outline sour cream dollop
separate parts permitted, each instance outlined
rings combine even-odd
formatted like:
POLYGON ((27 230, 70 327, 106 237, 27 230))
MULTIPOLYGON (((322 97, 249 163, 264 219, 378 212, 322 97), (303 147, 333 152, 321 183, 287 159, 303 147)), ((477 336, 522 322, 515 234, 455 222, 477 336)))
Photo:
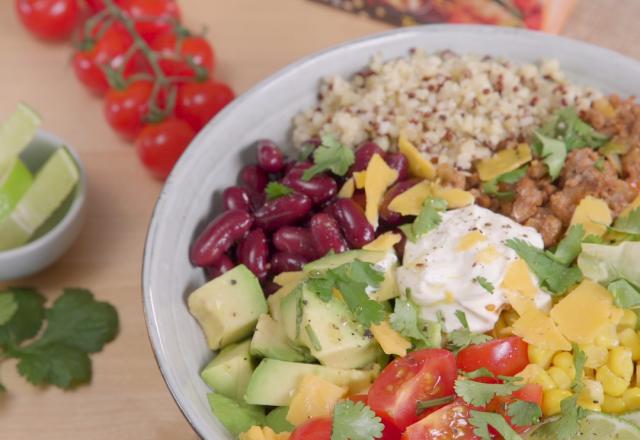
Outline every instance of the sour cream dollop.
MULTIPOLYGON (((471 330, 475 332, 487 332, 493 328, 502 310, 508 303, 502 285, 508 266, 518 258, 515 251, 505 245, 508 239, 519 238, 538 248, 543 249, 543 238, 535 229, 518 224, 509 218, 476 205, 448 211, 442 214, 442 221, 438 227, 422 236, 414 243, 407 241, 402 266, 397 269, 398 284, 401 292, 419 306, 421 318, 435 322, 439 310, 444 315, 445 331, 450 332, 462 326, 454 313, 459 309, 465 313, 471 330), (493 286, 492 294, 482 284, 493 286)), ((542 291, 533 276, 533 281, 538 290, 534 302, 539 309, 548 309, 551 303, 550 296, 542 291)))

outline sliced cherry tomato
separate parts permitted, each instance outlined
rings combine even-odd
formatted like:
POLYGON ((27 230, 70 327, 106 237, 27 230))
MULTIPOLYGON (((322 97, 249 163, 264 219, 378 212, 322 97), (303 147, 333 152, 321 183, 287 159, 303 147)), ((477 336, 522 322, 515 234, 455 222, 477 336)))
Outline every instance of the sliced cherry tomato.
POLYGON ((105 96, 104 107, 104 111, 105 117, 113 129, 127 138, 134 138, 144 126, 144 118, 148 111, 149 107, 149 102, 153 88, 153 81, 137 81, 130 84, 125 89, 110 89, 105 96))
POLYGON ((367 404, 367 402, 368 396, 365 394, 361 394, 357 395, 349 396, 347 399, 354 402, 361 402, 365 404, 367 404))
POLYGON ((70 35, 76 24, 80 13, 80 9, 77 0, 16 0, 15 4, 18 15, 24 26, 31 32, 39 37, 46 39, 61 39, 70 35))
POLYGON ((417 409, 417 402, 423 400, 429 400, 454 394, 454 383, 457 373, 454 354, 444 349, 425 349, 410 353, 405 357, 396 359, 387 366, 373 384, 369 391, 368 398, 368 404, 383 420, 386 424, 394 426, 401 431, 418 420, 417 409))
POLYGON ((174 22, 179 22, 180 18, 180 12, 177 3, 173 0, 119 0, 119 3, 124 12, 128 14, 136 23, 136 29, 144 40, 150 43, 159 35, 172 29, 174 22))
POLYGON ((298 426, 292 433, 289 440, 330 440, 332 428, 332 419, 329 417, 323 417, 321 418, 314 418, 298 426))
POLYGON ((158 53, 160 58, 159 63, 164 72, 170 76, 195 76, 194 65, 199 66, 207 70, 208 76, 212 77, 215 66, 215 57, 213 49, 207 40, 201 37, 193 36, 186 36, 179 39, 175 32, 171 31, 163 33, 153 40, 151 47, 158 53))
POLYGON ((469 421, 471 408, 465 403, 461 401, 456 401, 433 412, 419 421, 409 426, 404 432, 401 440, 437 440, 451 439, 460 440, 475 440, 480 438, 473 433, 474 428, 469 421))
POLYGON ((522 388, 516 391, 509 396, 496 396, 485 408, 486 411, 495 412, 503 415, 505 419, 512 427, 515 431, 521 433, 526 431, 531 426, 520 426, 512 424, 510 416, 508 414, 508 405, 517 400, 522 400, 534 403, 541 407, 542 402, 543 392, 541 385, 536 384, 525 384, 522 388))
POLYGON ((148 124, 142 130, 137 137, 135 143, 138 154, 142 162, 151 173, 158 178, 162 179, 166 178, 177 161, 189 144, 195 135, 188 123, 176 118, 170 118, 158 123, 148 124))
POLYGON ((523 370, 529 362, 527 349, 528 345, 519 336, 512 336, 510 337, 496 339, 482 344, 472 345, 460 351, 457 356, 458 368, 467 372, 473 371, 484 367, 496 375, 512 376, 523 370))
POLYGON ((86 5, 88 6, 90 10, 94 12, 98 12, 104 9, 105 7, 103 0, 84 0, 86 5))
POLYGON ((175 110, 176 116, 188 122, 196 132, 198 131, 225 106, 234 99, 234 94, 230 87, 223 83, 214 81, 207 81, 201 82, 186 83, 180 86, 179 85, 175 110))

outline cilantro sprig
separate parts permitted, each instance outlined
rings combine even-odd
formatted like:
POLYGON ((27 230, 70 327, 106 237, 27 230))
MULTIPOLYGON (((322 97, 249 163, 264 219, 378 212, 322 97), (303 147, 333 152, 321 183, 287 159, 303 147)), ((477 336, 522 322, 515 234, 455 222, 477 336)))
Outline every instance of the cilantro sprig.
POLYGON ((445 200, 437 198, 428 198, 424 203, 421 211, 416 218, 413 223, 402 225, 400 228, 410 242, 416 242, 420 236, 436 228, 442 221, 441 212, 447 210, 447 203, 445 200))
POLYGON ((465 313, 460 310, 456 310, 455 315, 463 327, 448 333, 447 338, 446 348, 456 353, 470 345, 479 344, 486 342, 492 339, 490 336, 480 333, 471 332, 469 326, 465 313))
POLYGON ((442 341, 442 327, 440 323, 423 320, 419 317, 418 307, 408 298, 398 298, 395 303, 394 310, 389 319, 392 328, 411 341, 416 348, 440 348, 442 341))
POLYGON ((457 395, 467 403, 474 406, 483 406, 489 403, 495 396, 509 396, 514 392, 522 388, 524 384, 521 377, 497 376, 503 383, 486 383, 473 380, 481 377, 497 378, 492 373, 483 368, 466 374, 464 378, 457 379, 454 386, 457 395))
POLYGON ((502 415, 497 413, 480 411, 476 410, 470 410, 470 422, 475 428, 472 432, 483 440, 490 440, 493 438, 489 429, 490 426, 497 431, 504 440, 522 440, 522 437, 510 426, 502 415))
POLYGON ((546 251, 546 255, 560 264, 567 265, 571 264, 577 257, 580 253, 583 239, 585 235, 585 231, 583 225, 577 224, 570 227, 566 233, 564 238, 559 242, 554 252, 546 251))
POLYGON ((273 200, 294 193, 294 190, 288 186, 278 182, 270 182, 265 189, 265 193, 267 200, 273 200))
POLYGON ((381 438, 384 427, 380 418, 375 414, 373 410, 362 402, 354 402, 347 400, 336 403, 333 412, 331 440, 371 440, 381 438))
POLYGON ((631 238, 636 239, 640 234, 640 207, 632 210, 629 214, 623 217, 618 217, 614 223, 609 229, 609 230, 620 233, 625 234, 631 238))
POLYGON ((483 276, 478 276, 474 278, 474 281, 478 283, 484 289, 492 295, 495 289, 495 286, 483 276))
POLYGON ((355 161, 355 156, 353 150, 342 144, 339 141, 334 135, 326 134, 321 137, 321 144, 313 152, 314 165, 306 170, 302 177, 306 182, 322 172, 329 171, 339 176, 344 176, 355 161))
POLYGON ((509 415, 511 422, 515 425, 523 427, 530 426, 538 423, 542 416, 542 412, 540 406, 533 402, 521 400, 515 400, 507 405, 507 414, 509 415))
POLYGON ((90 381, 92 372, 89 354, 101 351, 105 344, 113 340, 118 332, 118 316, 114 307, 108 303, 96 301, 89 291, 82 289, 66 289, 50 308, 45 308, 45 297, 35 289, 13 288, 0 294, 0 302, 2 306, 4 322, 0 326, 0 350, 4 357, 18 359, 18 372, 34 385, 50 384, 65 389, 90 381), (13 309, 13 313, 7 313, 7 308, 13 309))
POLYGON ((502 183, 512 185, 517 183, 526 175, 528 168, 528 164, 515 170, 503 174, 492 180, 483 183, 482 190, 485 194, 496 197, 501 200, 512 200, 515 195, 513 191, 500 191, 500 184, 502 183))

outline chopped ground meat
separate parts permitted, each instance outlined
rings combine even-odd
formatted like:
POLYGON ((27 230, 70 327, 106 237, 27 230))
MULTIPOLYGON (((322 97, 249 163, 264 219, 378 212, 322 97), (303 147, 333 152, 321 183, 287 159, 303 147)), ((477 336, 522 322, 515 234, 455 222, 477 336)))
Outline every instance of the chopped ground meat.
POLYGON ((634 148, 622 157, 622 169, 627 181, 631 186, 637 190, 640 188, 640 148, 634 148))
POLYGON ((560 239, 565 228, 562 221, 551 213, 548 209, 542 208, 532 217, 525 222, 525 225, 532 227, 539 231, 542 235, 545 247, 547 247, 557 243, 560 239))
POLYGON ((530 218, 537 214, 539 208, 545 200, 545 195, 538 187, 535 181, 529 177, 525 177, 517 183, 515 190, 516 197, 511 210, 511 217, 519 223, 524 223, 530 218))

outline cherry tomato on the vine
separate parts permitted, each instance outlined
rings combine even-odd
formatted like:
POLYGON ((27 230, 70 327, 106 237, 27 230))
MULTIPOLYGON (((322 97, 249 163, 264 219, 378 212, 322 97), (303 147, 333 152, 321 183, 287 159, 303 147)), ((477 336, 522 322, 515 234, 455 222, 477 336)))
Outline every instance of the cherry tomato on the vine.
POLYGON ((321 417, 312 419, 300 425, 293 431, 289 440, 330 440, 332 429, 332 419, 329 417, 321 417))
POLYGON ((78 0, 16 0, 15 5, 19 18, 27 29, 39 37, 46 39, 61 39, 70 35, 76 25, 80 11, 78 0))
POLYGON ((225 106, 234 99, 234 93, 228 85, 213 80, 204 82, 190 82, 180 85, 178 89, 175 111, 176 116, 188 122, 196 132, 198 131, 225 106))
POLYGON ((172 29, 174 22, 179 22, 180 18, 180 13, 179 8, 175 0, 118 0, 118 3, 125 13, 127 13, 136 23, 135 25, 136 29, 144 40, 150 43, 159 35, 172 29))
POLYGON ((183 152, 187 147, 195 135, 193 129, 184 121, 177 118, 169 118, 157 123, 153 123, 146 125, 138 135, 135 142, 138 155, 145 166, 155 177, 162 179, 166 178, 177 161, 183 152))
POLYGON ((195 76, 193 65, 199 66, 205 68, 211 77, 215 67, 215 57, 213 49, 207 40, 202 37, 194 36, 190 36, 178 37, 176 33, 171 31, 162 33, 152 41, 151 48, 159 54, 159 63, 164 72, 170 76, 195 76))
POLYGON ((142 81, 136 81, 128 85, 123 89, 110 89, 105 96, 104 107, 104 111, 105 117, 112 128, 119 133, 128 138, 134 138, 144 126, 144 118, 149 109, 149 100, 152 94, 153 88, 153 81, 144 80, 142 81))

